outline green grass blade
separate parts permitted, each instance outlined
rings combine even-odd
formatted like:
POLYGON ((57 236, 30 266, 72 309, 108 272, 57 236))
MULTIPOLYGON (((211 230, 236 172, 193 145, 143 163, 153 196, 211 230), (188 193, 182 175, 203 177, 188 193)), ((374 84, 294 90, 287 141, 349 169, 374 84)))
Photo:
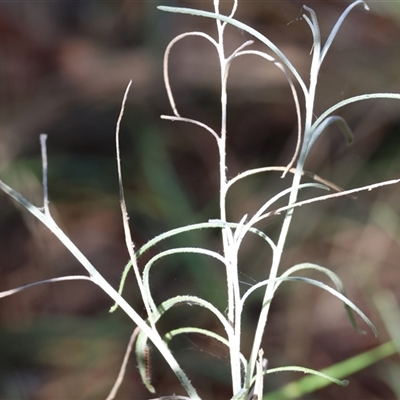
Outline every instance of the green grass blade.
MULTIPOLYGON (((392 341, 381 345, 373 349, 360 354, 321 370, 321 372, 337 379, 342 379, 362 370, 371 365, 383 359, 396 353, 396 348, 392 341)), ((263 397, 263 400, 281 400, 296 399, 307 394, 323 388, 331 384, 330 381, 318 376, 306 376, 295 382, 290 383, 282 388, 267 394, 263 397)))

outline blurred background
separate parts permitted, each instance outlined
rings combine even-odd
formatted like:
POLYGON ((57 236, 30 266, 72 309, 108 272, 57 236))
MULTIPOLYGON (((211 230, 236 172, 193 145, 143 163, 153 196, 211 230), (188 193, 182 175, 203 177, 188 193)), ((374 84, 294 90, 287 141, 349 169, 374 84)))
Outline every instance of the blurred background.
MULTIPOLYGON (((111 284, 116 288, 128 256, 124 243, 119 203, 114 140, 116 119, 128 80, 133 79, 121 131, 122 170, 133 238, 138 247, 156 235, 173 228, 218 217, 218 156, 213 138, 198 127, 161 120, 160 114, 172 114, 162 79, 162 57, 169 40, 182 32, 200 30, 215 36, 215 23, 200 18, 163 13, 155 8, 158 4, 212 9, 212 1, 94 1, 0 2, 0 177, 39 207, 42 203, 39 134, 48 133, 49 187, 52 215, 67 234, 111 284)), ((344 280, 348 296, 364 311, 378 328, 379 336, 357 334, 351 326, 340 302, 325 292, 301 283, 283 284, 274 301, 262 345, 270 367, 297 365, 320 369, 399 337, 400 256, 399 185, 359 194, 356 201, 345 197, 297 209, 282 262, 282 270, 307 260, 332 269, 344 280)), ((91 283, 78 281, 39 286, 0 301, 0 399, 105 399, 116 378, 134 324, 120 310, 109 315, 110 299, 91 283)), ((228 130, 228 175, 232 177, 249 168, 288 164, 295 148, 296 120, 292 97, 283 73, 259 59, 242 57, 232 65, 229 83, 228 130)), ((370 92, 400 92, 400 7, 398 2, 372 1, 370 13, 358 5, 344 23, 321 69, 316 110, 317 115, 341 99, 370 92)), ((355 134, 355 143, 348 147, 339 131, 332 127, 317 142, 307 161, 306 169, 347 189, 400 176, 400 103, 390 99, 352 104, 340 111, 355 134)), ((0 198, 0 290, 6 290, 39 280, 86 272, 49 231, 1 193, 0 198)), ((198 119, 218 130, 220 124, 219 71, 214 49, 202 38, 189 38, 178 43, 171 52, 170 73, 177 106, 182 116, 198 119)), ((241 1, 235 17, 255 27, 278 45, 307 81, 312 38, 302 14, 302 1, 241 1)), ((157 303, 176 294, 198 294, 215 303, 223 312, 226 307, 222 266, 202 257, 173 257, 156 264, 150 282, 157 303)), ((219 343, 188 334, 170 344, 204 400, 231 398, 227 351, 219 343)), ((400 397, 400 359, 395 354, 350 377, 348 388, 330 386, 302 398, 306 399, 361 399, 392 400, 400 397)), ((290 184, 290 176, 282 180, 279 173, 266 173, 243 180, 231 189, 228 200, 229 218, 236 222, 290 184)), ((267 276, 271 257, 270 250, 256 240, 247 240, 240 253, 242 290, 267 276)), ((161 332, 187 324, 222 331, 218 324, 206 311, 191 307, 179 307, 160 323, 161 332)), ((158 396, 184 393, 163 359, 152 349, 153 382, 158 396)), ((317 14, 324 39, 348 2, 321 1, 308 3, 317 14)), ((151 399, 141 382, 133 356, 117 399, 151 399)), ((203 232, 179 237, 159 245, 155 252, 169 247, 200 245, 219 250, 219 234, 203 232)), ((250 298, 243 322, 243 352, 249 352, 261 297, 259 292, 250 298)), ((300 376, 292 372, 266 376, 266 391, 274 390, 300 376)), ((226 29, 228 53, 252 37, 236 28, 226 29)), ((123 295, 144 315, 134 278, 130 275, 123 295)), ((276 240, 282 217, 273 217, 259 227, 276 240)), ((229 11, 229 0, 220 7, 229 11)), ((263 50, 257 42, 252 48, 263 50)))

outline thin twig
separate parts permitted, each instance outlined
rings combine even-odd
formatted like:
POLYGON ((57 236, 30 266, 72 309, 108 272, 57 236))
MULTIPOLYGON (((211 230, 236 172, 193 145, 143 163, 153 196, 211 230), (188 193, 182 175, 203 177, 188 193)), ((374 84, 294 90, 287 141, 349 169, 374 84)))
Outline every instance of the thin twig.
POLYGON ((168 45, 165 51, 163 63, 163 71, 164 81, 168 97, 173 111, 176 117, 181 117, 177 109, 174 99, 169 79, 169 66, 168 64, 169 60, 169 56, 171 49, 175 43, 184 38, 190 36, 198 36, 206 38, 208 40, 217 48, 218 46, 215 40, 210 36, 202 32, 193 32, 187 32, 179 35, 172 40, 168 45))
POLYGON ((126 368, 129 360, 130 355, 132 351, 133 345, 140 331, 140 327, 136 327, 131 335, 125 354, 118 376, 114 384, 114 385, 106 399, 107 400, 113 400, 115 397, 119 388, 121 385, 124 378, 126 372, 126 368))
POLYGON ((146 295, 143 283, 137 263, 134 246, 135 246, 133 241, 129 225, 129 216, 127 211, 122 180, 122 176, 120 152, 119 140, 120 132, 120 125, 124 112, 127 98, 132 81, 132 79, 128 85, 125 92, 121 106, 120 114, 119 115, 116 126, 116 155, 118 176, 118 180, 120 196, 120 205, 122 214, 124 233, 126 245, 130 258, 137 282, 151 326, 156 331, 152 316, 152 311, 150 306, 150 302, 148 298, 150 294, 146 295))
MULTIPOLYGON (((241 179, 246 177, 252 175, 263 172, 274 171, 286 171, 288 167, 278 166, 272 166, 270 167, 263 167, 250 170, 244 172, 231 179, 227 185, 229 189, 234 183, 235 183, 241 179)), ((311 177, 314 181, 324 184, 330 188, 339 192, 344 192, 344 189, 337 185, 313 173, 303 170, 301 174, 305 176, 311 177)), ((287 171, 293 174, 296 172, 296 168, 291 168, 287 171)), ((356 199, 356 197, 350 194, 346 195, 353 199, 356 199)))
POLYGON ((258 220, 254 222, 254 224, 272 215, 276 215, 280 214, 284 211, 298 207, 308 204, 326 200, 339 197, 353 195, 351 194, 366 191, 371 191, 377 188, 381 187, 395 184, 400 183, 400 179, 393 179, 395 180, 390 180, 369 185, 357 188, 331 194, 316 197, 288 205, 277 209, 277 210, 272 211, 261 216, 258 220))
POLYGON ((118 180, 120 196, 120 205, 122 214, 124 233, 126 245, 135 274, 136 278, 149 319, 152 326, 152 314, 149 303, 146 299, 142 281, 138 267, 131 233, 128 220, 130 219, 127 211, 122 180, 122 176, 120 152, 119 140, 120 130, 120 125, 124 112, 127 98, 132 81, 132 79, 128 85, 125 92, 121 106, 120 114, 119 115, 116 126, 116 155, 118 176, 118 180))
POLYGON ((289 73, 281 62, 279 62, 273 57, 266 53, 260 51, 254 50, 245 50, 247 51, 242 51, 236 54, 236 56, 249 55, 257 55, 271 62, 284 73, 287 80, 289 84, 292 94, 294 100, 297 118, 297 138, 296 147, 292 158, 283 172, 281 177, 284 178, 296 160, 299 154, 301 146, 302 138, 302 128, 301 109, 299 100, 295 86, 293 81, 289 73))
POLYGON ((193 119, 187 118, 185 118, 178 116, 177 117, 173 116, 161 115, 161 119, 163 119, 173 121, 177 121, 190 123, 201 127, 205 129, 212 134, 217 141, 219 140, 219 137, 217 133, 211 128, 207 125, 199 121, 193 119))
POLYGON ((42 171, 43 193, 43 199, 44 203, 43 210, 45 215, 50 216, 49 204, 48 191, 48 172, 47 151, 46 146, 47 134, 40 134, 41 155, 42 161, 42 171))
POLYGON ((85 280, 92 281, 94 280, 90 277, 86 276, 82 276, 76 275, 78 276, 72 276, 58 277, 39 281, 25 285, 6 291, 0 292, 0 298, 4 298, 6 297, 17 293, 34 286, 50 283, 54 283, 63 281, 78 280, 85 280))

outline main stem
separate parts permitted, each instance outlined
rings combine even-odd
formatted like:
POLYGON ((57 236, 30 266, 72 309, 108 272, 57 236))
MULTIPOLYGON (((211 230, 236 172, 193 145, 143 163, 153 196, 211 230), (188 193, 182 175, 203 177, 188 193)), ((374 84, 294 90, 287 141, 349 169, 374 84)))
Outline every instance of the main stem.
MULTIPOLYGON (((274 253, 269 278, 272 281, 267 285, 262 304, 262 308, 260 313, 246 375, 246 387, 250 387, 251 380, 254 372, 258 352, 261 346, 262 338, 267 321, 271 303, 277 284, 273 282, 278 275, 278 271, 287 237, 292 220, 294 209, 290 209, 286 212, 276 249, 274 253)), ((304 138, 301 151, 292 183, 288 206, 293 205, 297 200, 299 187, 306 158, 310 149, 308 148, 312 133, 312 124, 314 104, 317 80, 320 65, 319 52, 319 46, 315 46, 310 72, 310 86, 308 92, 305 93, 305 107, 306 113, 304 131, 304 138)))
MULTIPOLYGON (((240 298, 237 268, 237 253, 233 242, 229 239, 231 235, 230 228, 227 226, 222 229, 222 237, 224 257, 227 261, 226 271, 227 279, 228 309, 228 319, 233 328, 233 333, 229 339, 230 364, 231 368, 232 388, 234 395, 242 388, 242 379, 240 359, 240 315, 237 315, 240 298)), ((226 209, 227 179, 226 173, 227 171, 226 159, 227 105, 227 80, 229 68, 229 61, 225 58, 224 47, 224 28, 226 24, 217 20, 218 40, 218 53, 221 71, 221 133, 218 142, 220 178, 220 218, 222 222, 227 223, 226 209)), ((216 7, 216 14, 218 11, 218 7, 216 7)))

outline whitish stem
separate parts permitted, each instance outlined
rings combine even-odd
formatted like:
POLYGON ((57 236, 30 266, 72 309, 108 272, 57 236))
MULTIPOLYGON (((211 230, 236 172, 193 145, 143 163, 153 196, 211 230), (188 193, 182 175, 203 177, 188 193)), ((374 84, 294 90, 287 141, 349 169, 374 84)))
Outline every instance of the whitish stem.
MULTIPOLYGON (((311 22, 305 15, 306 20, 309 24, 313 33, 314 40, 313 53, 310 72, 310 85, 308 91, 305 92, 305 106, 306 114, 305 118, 304 137, 302 148, 293 179, 289 199, 288 206, 293 205, 297 200, 298 192, 305 161, 308 151, 308 144, 310 143, 312 132, 312 124, 315 95, 320 64, 320 34, 318 24, 314 13, 311 9, 307 9, 311 14, 312 18, 311 22)), ((262 338, 269 313, 271 302, 273 298, 276 287, 274 280, 278 275, 278 271, 293 215, 294 209, 290 208, 286 213, 282 226, 276 249, 274 255, 269 277, 271 283, 267 285, 263 299, 259 320, 257 326, 247 372, 246 377, 246 387, 248 387, 254 372, 258 352, 261 346, 262 338)))
POLYGON ((45 214, 49 216, 50 216, 49 204, 48 189, 48 172, 47 151, 46 146, 47 134, 41 134, 40 137, 41 152, 42 166, 42 175, 43 197, 43 202, 44 204, 43 209, 45 214))
MULTIPOLYGON (((233 240, 228 239, 232 235, 230 228, 227 226, 222 229, 222 237, 224 257, 227 259, 227 268, 228 314, 228 319, 234 328, 229 345, 232 385, 233 394, 237 393, 242 387, 242 380, 240 360, 240 315, 237 315, 238 310, 236 306, 240 303, 240 297, 237 264, 237 253, 233 240)), ((224 44, 224 30, 226 26, 226 22, 216 20, 218 36, 217 47, 221 71, 221 130, 220 137, 218 141, 220 178, 220 219, 225 223, 227 222, 226 209, 226 197, 228 186, 227 180, 226 149, 227 119, 227 81, 231 59, 225 57, 224 44)), ((215 12, 219 13, 217 0, 214 4, 215 12)), ((236 5, 231 11, 234 13, 236 5)))

